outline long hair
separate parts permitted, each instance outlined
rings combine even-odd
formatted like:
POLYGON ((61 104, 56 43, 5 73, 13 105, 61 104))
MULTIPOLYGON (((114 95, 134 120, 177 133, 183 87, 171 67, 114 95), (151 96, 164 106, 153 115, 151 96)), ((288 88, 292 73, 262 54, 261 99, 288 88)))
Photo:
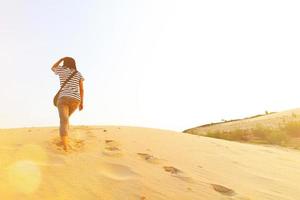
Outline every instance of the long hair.
POLYGON ((76 65, 76 64, 75 60, 71 57, 65 57, 64 60, 63 66, 69 68, 70 69, 77 70, 76 65))

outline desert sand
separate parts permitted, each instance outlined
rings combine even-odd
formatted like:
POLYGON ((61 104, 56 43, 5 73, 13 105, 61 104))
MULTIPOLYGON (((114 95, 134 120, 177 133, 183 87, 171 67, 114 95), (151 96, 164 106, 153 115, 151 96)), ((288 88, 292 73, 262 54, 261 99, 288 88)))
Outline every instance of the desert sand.
POLYGON ((236 199, 243 200, 295 200, 300 199, 300 151, 278 147, 246 144, 163 130, 144 128, 109 126, 76 126, 71 128, 71 150, 67 153, 62 150, 58 135, 58 129, 54 127, 42 128, 0 129, 0 199, 45 200, 128 200, 232 200, 236 199))

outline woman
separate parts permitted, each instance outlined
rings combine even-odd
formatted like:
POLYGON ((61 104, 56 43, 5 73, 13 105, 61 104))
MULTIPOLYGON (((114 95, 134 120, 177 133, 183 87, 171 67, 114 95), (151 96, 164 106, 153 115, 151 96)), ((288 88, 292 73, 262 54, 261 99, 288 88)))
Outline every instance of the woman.
POLYGON ((74 59, 70 57, 64 57, 55 63, 51 68, 54 73, 59 76, 60 82, 61 87, 67 79, 71 77, 60 91, 57 102, 57 106, 59 114, 60 120, 60 134, 64 150, 67 151, 68 149, 68 145, 69 123, 69 118, 74 111, 79 107, 80 112, 83 108, 83 96, 84 92, 83 85, 83 81, 84 79, 80 72, 76 68, 76 64, 74 59), (62 67, 60 64, 63 62, 62 67), (71 75, 74 73, 73 77, 71 75))

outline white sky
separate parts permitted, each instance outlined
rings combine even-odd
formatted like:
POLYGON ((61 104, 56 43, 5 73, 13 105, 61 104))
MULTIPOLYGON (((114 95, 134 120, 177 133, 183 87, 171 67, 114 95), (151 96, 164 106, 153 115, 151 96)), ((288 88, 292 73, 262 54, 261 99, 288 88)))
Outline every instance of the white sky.
POLYGON ((300 1, 254 0, 250 1, 236 0, 213 0, 207 1, 193 0, 89 0, 85 1, 73 0, 48 1, 20 0, 8 1, 0 0, 0 38, 1 100, 0 127, 54 126, 59 122, 57 111, 52 104, 52 98, 59 88, 58 79, 50 70, 52 64, 62 56, 71 56, 76 59, 78 68, 85 77, 85 107, 83 111, 75 113, 71 119, 71 124, 86 125, 119 125, 140 126, 175 130, 179 131, 206 123, 258 114, 266 111, 279 111, 299 107, 300 101, 299 57, 300 53, 300 1))

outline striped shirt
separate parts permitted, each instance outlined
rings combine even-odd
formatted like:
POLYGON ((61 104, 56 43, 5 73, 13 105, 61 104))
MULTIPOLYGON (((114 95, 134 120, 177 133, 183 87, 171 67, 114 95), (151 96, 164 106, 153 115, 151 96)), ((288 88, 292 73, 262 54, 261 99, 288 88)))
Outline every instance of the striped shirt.
MULTIPOLYGON (((74 98, 80 101, 81 99, 79 91, 79 84, 80 80, 84 80, 84 79, 80 72, 78 70, 77 72, 66 84, 61 91, 58 97, 58 99, 63 96, 73 97, 74 98)), ((66 80, 66 79, 75 71, 68 68, 61 66, 56 67, 58 68, 54 68, 54 73, 57 75, 59 75, 60 82, 60 86, 62 86, 62 85, 66 80)))

